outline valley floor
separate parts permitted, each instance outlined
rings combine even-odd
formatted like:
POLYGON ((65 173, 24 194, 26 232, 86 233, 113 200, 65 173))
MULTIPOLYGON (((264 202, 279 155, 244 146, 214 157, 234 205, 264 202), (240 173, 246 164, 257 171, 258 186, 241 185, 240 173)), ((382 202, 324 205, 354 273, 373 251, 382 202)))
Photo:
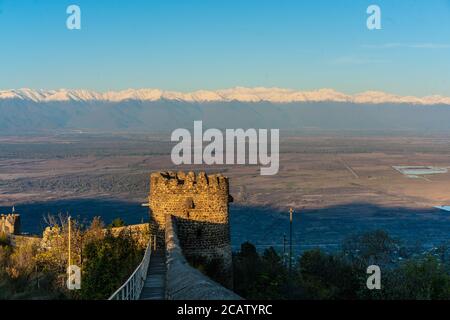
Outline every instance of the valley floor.
POLYGON ((24 231, 35 232, 41 227, 43 215, 48 213, 67 212, 87 218, 97 215, 103 216, 106 222, 116 217, 123 217, 128 223, 139 223, 147 219, 147 209, 139 205, 147 200, 150 172, 164 170, 202 170, 212 172, 220 171, 231 178, 231 193, 235 200, 231 212, 233 244, 237 246, 243 241, 250 240, 260 247, 271 245, 282 246, 283 234, 288 231, 287 211, 289 207, 295 208, 296 232, 294 239, 298 246, 307 247, 316 246, 333 247, 346 235, 362 230, 381 228, 401 237, 431 245, 447 240, 446 231, 450 222, 448 213, 433 207, 450 205, 450 172, 411 178, 395 170, 393 166, 431 166, 445 168, 450 167, 450 139, 446 136, 431 136, 364 134, 338 134, 322 132, 318 134, 298 133, 282 134, 279 175, 273 176, 260 176, 258 166, 173 166, 170 159, 171 144, 160 135, 129 135, 105 136, 65 135, 45 137, 3 137, 0 142, 0 210, 5 213, 14 205, 23 216, 24 231))

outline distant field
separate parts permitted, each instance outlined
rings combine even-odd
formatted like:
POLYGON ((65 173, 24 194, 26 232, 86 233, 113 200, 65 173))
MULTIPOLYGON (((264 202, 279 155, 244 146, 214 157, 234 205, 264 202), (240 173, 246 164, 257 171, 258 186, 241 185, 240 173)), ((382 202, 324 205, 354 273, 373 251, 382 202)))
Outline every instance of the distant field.
POLYGON ((147 209, 139 206, 147 198, 149 186, 148 180, 150 171, 168 170, 200 170, 224 172, 231 180, 231 192, 235 200, 231 216, 233 244, 238 246, 242 241, 251 240, 262 248, 267 245, 282 244, 283 233, 288 231, 286 216, 280 213, 292 206, 300 213, 296 223, 294 240, 304 248, 317 245, 332 248, 345 236, 360 231, 381 228, 411 242, 417 241, 430 245, 447 241, 450 224, 449 213, 432 207, 450 205, 450 173, 426 175, 426 179, 412 179, 395 170, 394 166, 450 168, 450 140, 448 136, 419 136, 398 133, 392 134, 350 132, 337 134, 333 132, 282 132, 279 175, 262 177, 257 166, 214 166, 210 167, 192 166, 174 167, 170 160, 171 144, 165 135, 61 135, 45 137, 1 137, 0 145, 0 210, 5 213, 13 204, 23 215, 24 231, 35 232, 42 228, 41 217, 48 212, 56 213, 69 211, 86 219, 99 214, 108 222, 119 215, 129 223, 136 223, 147 217, 147 209))

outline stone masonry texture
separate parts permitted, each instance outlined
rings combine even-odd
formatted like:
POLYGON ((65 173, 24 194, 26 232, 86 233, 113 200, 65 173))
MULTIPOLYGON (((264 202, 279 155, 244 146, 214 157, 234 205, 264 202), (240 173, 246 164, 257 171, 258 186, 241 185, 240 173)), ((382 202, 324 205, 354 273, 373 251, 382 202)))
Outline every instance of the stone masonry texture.
POLYGON ((176 218, 169 214, 167 215, 165 232, 166 250, 167 277, 166 286, 166 299, 173 300, 241 300, 242 298, 230 290, 213 281, 196 269, 190 266, 183 254, 177 234, 176 218))
POLYGON ((8 236, 18 234, 20 234, 20 215, 18 214, 1 214, 0 217, 0 234, 4 234, 8 236))
POLYGON ((187 173, 181 172, 157 172, 151 174, 149 199, 150 209, 150 233, 157 236, 159 246, 164 246, 166 215, 172 215, 176 221, 178 238, 184 255, 187 259, 195 259, 200 257, 209 261, 219 262, 225 277, 229 279, 229 284, 231 288, 232 278, 232 258, 230 238, 229 213, 229 202, 233 201, 229 193, 229 183, 228 178, 220 174, 206 174, 202 172, 196 174, 192 172, 187 173))

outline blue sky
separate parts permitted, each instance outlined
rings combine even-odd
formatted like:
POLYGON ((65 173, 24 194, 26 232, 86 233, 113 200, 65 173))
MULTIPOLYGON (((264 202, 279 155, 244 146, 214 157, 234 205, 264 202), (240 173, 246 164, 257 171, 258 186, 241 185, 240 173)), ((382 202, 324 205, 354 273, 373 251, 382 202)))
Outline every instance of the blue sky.
POLYGON ((0 89, 20 88, 24 87, 50 89, 63 88, 83 88, 101 91, 148 87, 182 91, 225 88, 239 86, 274 86, 303 90, 330 88, 349 93, 371 90, 379 90, 405 95, 417 95, 440 94, 450 96, 450 0, 417 1, 413 0, 342 0, 338 1, 260 0, 73 0, 69 1, 41 0, 0 0, 0 89), (366 9, 371 4, 378 4, 382 11, 382 30, 369 31, 366 27, 366 9), (79 5, 82 13, 82 29, 70 31, 66 27, 66 7, 71 4, 79 5))

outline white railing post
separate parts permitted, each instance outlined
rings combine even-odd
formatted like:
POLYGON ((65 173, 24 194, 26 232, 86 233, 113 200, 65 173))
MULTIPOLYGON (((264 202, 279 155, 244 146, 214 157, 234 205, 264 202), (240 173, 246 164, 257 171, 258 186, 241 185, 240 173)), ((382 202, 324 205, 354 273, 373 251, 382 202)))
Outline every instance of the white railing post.
POLYGON ((140 264, 126 282, 115 292, 110 296, 108 300, 138 300, 144 286, 146 277, 148 270, 150 259, 151 259, 152 245, 151 236, 144 254, 144 256, 140 264))

